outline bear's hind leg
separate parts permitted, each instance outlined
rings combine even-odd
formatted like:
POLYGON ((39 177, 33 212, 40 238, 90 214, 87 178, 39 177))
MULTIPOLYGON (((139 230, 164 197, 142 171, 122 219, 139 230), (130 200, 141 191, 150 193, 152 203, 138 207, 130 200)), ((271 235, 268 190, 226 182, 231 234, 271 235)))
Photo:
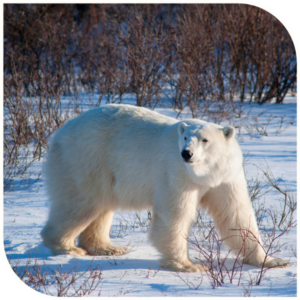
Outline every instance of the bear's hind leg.
POLYGON ((51 249, 52 253, 56 255, 61 254, 69 254, 75 256, 81 256, 86 255, 86 250, 75 245, 75 240, 78 235, 86 228, 95 217, 95 214, 93 210, 83 212, 79 210, 73 209, 68 209, 68 211, 61 209, 62 210, 52 209, 49 219, 46 225, 42 231, 41 235, 45 246, 51 249))
POLYGON ((88 255, 100 256, 101 255, 122 255, 130 251, 130 247, 125 247, 115 246, 110 240, 110 230, 113 216, 114 212, 112 211, 106 211, 97 216, 97 218, 80 234, 79 239, 79 246, 87 251, 88 255))
POLYGON ((43 230, 41 234, 42 236, 44 245, 49 248, 54 255, 64 254, 68 254, 74 256, 82 256, 86 255, 86 251, 80 247, 76 247, 75 242, 76 236, 77 238, 77 233, 64 236, 55 237, 51 237, 51 233, 53 230, 51 225, 47 225, 43 230))

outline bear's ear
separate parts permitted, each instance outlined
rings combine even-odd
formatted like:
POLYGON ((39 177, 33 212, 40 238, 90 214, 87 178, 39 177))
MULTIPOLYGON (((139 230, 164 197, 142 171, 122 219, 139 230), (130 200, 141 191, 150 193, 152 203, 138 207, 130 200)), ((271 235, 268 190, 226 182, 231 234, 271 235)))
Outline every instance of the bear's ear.
POLYGON ((230 138, 235 136, 235 128, 231 126, 227 126, 222 129, 222 130, 226 139, 230 139, 230 138))
POLYGON ((184 130, 185 132, 186 127, 188 127, 188 125, 184 122, 180 122, 178 126, 178 131, 179 135, 183 134, 184 130))

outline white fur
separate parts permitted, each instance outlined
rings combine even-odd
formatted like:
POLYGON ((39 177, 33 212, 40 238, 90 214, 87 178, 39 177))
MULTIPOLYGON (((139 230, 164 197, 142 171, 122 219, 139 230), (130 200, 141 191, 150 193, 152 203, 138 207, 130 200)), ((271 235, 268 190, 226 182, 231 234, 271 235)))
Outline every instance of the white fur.
MULTIPOLYGON (((234 128, 220 126, 198 120, 189 120, 181 122, 149 110, 128 105, 107 105, 101 108, 93 109, 66 123, 52 138, 45 167, 46 183, 51 202, 51 208, 48 221, 42 232, 44 244, 56 254, 65 253, 76 255, 122 255, 130 249, 113 245, 110 240, 109 235, 114 210, 137 210, 153 207, 150 241, 163 254, 162 263, 172 270, 192 272, 203 272, 205 268, 189 261, 187 239, 191 224, 195 220, 198 204, 211 213, 228 245, 237 252, 241 249, 243 238, 239 231, 233 233, 231 229, 250 229, 258 240, 259 235, 253 210, 249 198, 244 173, 242 167, 242 153, 234 135, 234 128), (189 163, 184 162, 181 156, 182 150, 188 150, 194 153, 189 163), (75 246, 75 239, 79 235, 79 246, 75 246)), ((255 239, 247 237, 243 255, 248 263, 258 266, 262 264, 265 256, 264 252, 255 239)))

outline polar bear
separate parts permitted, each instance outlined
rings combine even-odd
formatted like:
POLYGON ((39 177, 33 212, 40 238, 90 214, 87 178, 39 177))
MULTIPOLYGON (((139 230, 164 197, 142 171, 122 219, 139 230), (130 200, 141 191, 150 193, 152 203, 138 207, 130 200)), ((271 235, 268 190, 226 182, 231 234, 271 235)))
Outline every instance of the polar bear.
MULTIPOLYGON (((45 245, 51 249, 54 254, 70 254, 75 256, 90 255, 121 255, 129 251, 129 248, 114 245, 110 240, 110 231, 114 210, 140 210, 151 207, 153 211, 150 233, 150 241, 162 255, 162 263, 168 270, 188 272, 205 272, 205 267, 191 262, 189 258, 187 237, 199 205, 212 215, 223 239, 234 252, 243 254, 245 263, 260 267, 265 259, 265 252, 261 245, 254 212, 248 195, 246 182, 242 165, 242 152, 235 138, 235 129, 229 126, 223 127, 215 124, 193 119, 179 122, 177 120, 147 109, 128 105, 116 105, 112 104, 88 111, 68 122, 56 132, 50 144, 45 170, 45 180, 51 203, 49 218, 41 234, 45 245), (78 246, 74 243, 78 236, 78 246)), ((265 263, 266 267, 286 266, 288 261, 269 257, 265 263)))

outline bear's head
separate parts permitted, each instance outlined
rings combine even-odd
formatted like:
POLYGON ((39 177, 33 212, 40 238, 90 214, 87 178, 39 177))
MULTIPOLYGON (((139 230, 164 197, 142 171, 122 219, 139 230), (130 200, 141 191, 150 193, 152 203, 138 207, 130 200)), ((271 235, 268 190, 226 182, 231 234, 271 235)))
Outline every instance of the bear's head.
POLYGON ((194 182, 200 185, 205 185, 211 187, 217 186, 223 182, 230 182, 237 176, 242 169, 242 152, 235 138, 235 128, 230 126, 222 127, 216 124, 203 122, 189 125, 183 121, 178 124, 179 142, 179 146, 181 158, 187 170, 194 182))

